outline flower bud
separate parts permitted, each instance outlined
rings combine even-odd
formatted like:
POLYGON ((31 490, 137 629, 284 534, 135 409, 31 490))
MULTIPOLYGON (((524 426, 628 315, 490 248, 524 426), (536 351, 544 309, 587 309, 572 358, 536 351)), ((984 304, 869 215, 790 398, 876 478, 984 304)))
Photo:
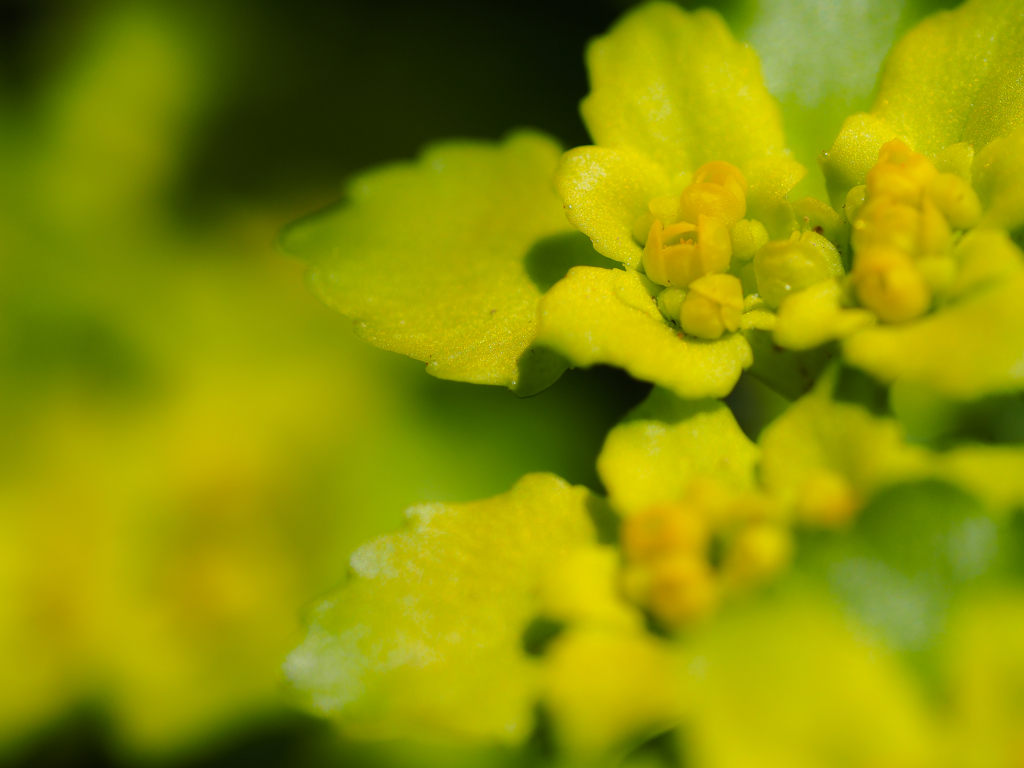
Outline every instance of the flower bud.
POLYGON ((754 257, 754 267, 759 293, 769 307, 776 309, 789 294, 801 290, 830 277, 843 274, 839 254, 827 239, 810 231, 786 241, 776 241, 768 243, 754 257))
POLYGON ((740 281, 737 277, 727 274, 708 274, 694 281, 691 285, 682 304, 680 322, 684 332, 702 339, 712 340, 721 337, 726 331, 733 332, 738 329, 743 312, 744 297, 740 281))
POLYGON ((685 555, 660 561, 653 565, 649 597, 649 608, 660 621, 670 628, 676 628, 692 622, 705 616, 714 608, 718 601, 718 586, 709 564, 705 558, 685 555))
POLYGON ((783 569, 791 559, 793 548, 792 539, 788 531, 779 526, 766 523, 757 523, 746 526, 740 530, 731 544, 724 566, 723 575, 731 582, 741 585, 753 584, 764 580, 774 575, 783 569))
POLYGON ((694 182, 702 183, 706 182, 721 185, 734 194, 737 199, 745 202, 748 185, 743 173, 733 164, 723 161, 711 161, 698 168, 694 175, 694 182))
POLYGON ((666 288, 657 295, 657 302, 659 310, 666 319, 678 324, 683 301, 686 295, 686 290, 679 288, 666 288))
POLYGON ((742 219, 732 226, 731 235, 733 255, 742 260, 750 260, 756 252, 768 242, 770 238, 768 233, 763 224, 756 220, 742 219))
POLYGON ((907 322, 924 314, 931 304, 931 292, 923 276, 906 253, 892 248, 875 248, 857 254, 853 272, 851 276, 855 286, 857 297, 861 304, 874 312, 881 320, 891 323, 907 322))
POLYGON ((635 221, 633 228, 633 238, 642 245, 646 245, 650 230, 655 220, 659 220, 663 226, 670 226, 680 221, 679 210, 679 199, 675 196, 663 196, 651 200, 646 211, 635 221))
POLYGON ((708 525, 698 509, 686 504, 671 504, 653 507, 626 519, 622 529, 622 543, 624 552, 630 561, 644 561, 667 555, 703 553, 707 547, 709 535, 708 525))
POLYGON ((855 251, 878 247, 889 247, 912 253, 917 250, 920 225, 920 212, 916 207, 887 198, 870 198, 860 209, 852 229, 851 240, 855 251))

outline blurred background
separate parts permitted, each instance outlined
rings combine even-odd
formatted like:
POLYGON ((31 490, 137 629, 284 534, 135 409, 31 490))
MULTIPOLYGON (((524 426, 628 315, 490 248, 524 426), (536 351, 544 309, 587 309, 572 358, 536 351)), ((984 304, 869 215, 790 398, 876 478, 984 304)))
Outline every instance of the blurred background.
MULTIPOLYGON (((287 222, 336 201, 343 177, 379 162, 413 157, 425 142, 452 136, 498 138, 513 126, 538 126, 569 147, 588 142, 576 106, 587 91, 582 49, 626 8, 628 2, 328 2, 269 0, 131 2, 0 0, 0 656, 0 764, 9 766, 168 765, 477 764, 480 752, 344 743, 329 726, 290 709, 278 666, 300 635, 302 608, 344 577, 349 552, 368 537, 395 527, 409 504, 430 500, 459 501, 499 494, 527 471, 547 470, 599 490, 593 464, 606 431, 647 389, 607 368, 567 374, 553 389, 523 402, 506 391, 433 380, 416 363, 360 344, 346 321, 319 304, 303 285, 303 266, 277 253, 274 238, 287 222)), ((806 163, 827 146, 846 113, 867 106, 878 65, 893 38, 924 10, 911 2, 865 2, 840 13, 812 0, 784 2, 719 2, 739 34, 762 52, 767 82, 782 102, 797 154, 806 163), (869 15, 868 38, 851 37, 851 15, 869 15)), ((737 405, 757 403, 757 393, 740 389, 737 405)), ((487 753, 496 764, 527 758, 487 753)))

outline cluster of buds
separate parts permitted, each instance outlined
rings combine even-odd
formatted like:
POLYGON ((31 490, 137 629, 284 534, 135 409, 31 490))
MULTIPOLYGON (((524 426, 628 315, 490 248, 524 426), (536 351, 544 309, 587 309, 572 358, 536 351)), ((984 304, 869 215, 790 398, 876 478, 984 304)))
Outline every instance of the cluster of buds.
POLYGON ((854 256, 851 278, 858 300, 885 322, 897 323, 910 321, 926 313, 937 295, 955 279, 956 267, 952 252, 956 231, 973 227, 981 217, 981 204, 970 184, 957 174, 939 172, 927 157, 910 149, 904 142, 894 138, 880 149, 878 162, 867 175, 865 185, 854 187, 847 196, 846 211, 852 226, 851 240, 854 256))
POLYGON ((771 504, 762 496, 736 497, 711 484, 701 484, 694 487, 687 499, 676 503, 654 506, 625 519, 622 531, 622 544, 626 561, 623 573, 623 589, 629 599, 646 609, 665 629, 674 630, 690 625, 711 613, 723 597, 767 580, 788 565, 792 549, 791 535, 788 528, 780 523, 771 504))
POLYGON ((714 339, 739 328, 744 304, 743 287, 738 277, 727 273, 734 257, 747 260, 768 240, 767 230, 758 222, 745 219, 747 181, 737 166, 721 161, 713 161, 701 166, 680 196, 659 197, 651 201, 646 212, 634 224, 634 237, 644 246, 643 265, 648 279, 666 288, 668 294, 660 304, 686 333, 704 339, 714 339))

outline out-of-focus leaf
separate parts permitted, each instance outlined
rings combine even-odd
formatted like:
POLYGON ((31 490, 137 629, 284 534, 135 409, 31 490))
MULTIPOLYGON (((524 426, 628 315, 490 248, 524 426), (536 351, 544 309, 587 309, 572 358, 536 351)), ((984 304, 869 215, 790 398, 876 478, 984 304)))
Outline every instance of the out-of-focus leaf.
POLYGON ((984 207, 982 224, 1014 231, 1024 228, 1024 127, 1019 127, 1013 132, 992 141, 976 155, 972 169, 972 180, 984 207))
POLYGON ((612 504, 620 514, 630 515, 657 504, 677 501, 683 497, 691 481, 697 477, 712 478, 731 490, 744 492, 754 486, 759 450, 742 432, 729 408, 719 401, 683 401, 668 391, 656 388, 647 399, 610 432, 598 461, 599 472, 612 504))
POLYGON ((890 653, 835 607, 827 597, 801 587, 793 579, 775 593, 740 605, 723 615, 696 636, 688 652, 686 683, 695 704, 688 713, 685 743, 693 763, 720 768, 822 768, 839 765, 863 768, 880 765, 932 765, 936 755, 936 730, 913 682, 890 653))
POLYGON ((602 765, 609 763, 609 758, 678 723, 682 716, 684 694, 678 678, 679 657, 667 642, 642 630, 629 633, 599 628, 569 629, 554 640, 545 661, 545 703, 551 712, 556 738, 565 758, 573 765, 602 765))
POLYGON ((900 40, 886 60, 878 94, 870 113, 850 116, 823 164, 832 198, 841 205, 849 188, 860 183, 877 160, 879 147, 895 135, 903 138, 919 151, 933 156, 953 143, 967 142, 978 149, 1024 124, 1024 97, 1020 80, 1024 67, 1024 12, 1015 0, 970 0, 954 11, 941 12, 926 19, 900 40))
POLYGON ((516 743, 526 739, 532 726, 532 708, 539 691, 539 668, 523 649, 523 632, 541 609, 537 592, 543 569, 594 540, 594 531, 586 510, 589 493, 549 475, 529 475, 506 494, 485 501, 456 505, 433 504, 409 509, 410 528, 377 539, 357 550, 352 557, 353 580, 315 608, 306 640, 289 656, 285 673, 318 713, 335 715, 353 729, 383 735, 442 731, 463 737, 516 743))
POLYGON ((427 149, 417 162, 396 165, 359 176, 348 184, 348 202, 291 226, 284 238, 284 248, 311 261, 311 281, 323 300, 356 322, 357 334, 374 345, 425 361, 429 372, 439 377, 483 384, 502 384, 528 395, 550 385, 565 368, 560 359, 531 347, 536 333, 537 302, 541 294, 524 264, 538 241, 570 230, 551 182, 560 150, 552 140, 537 133, 519 132, 498 146, 469 142, 443 144, 427 149))
POLYGON ((944 657, 948 689, 953 706, 952 729, 955 734, 956 758, 964 765, 1012 765, 1024 752, 1024 648, 1021 642, 1024 631, 1024 595, 1019 586, 997 589, 967 601, 952 617, 944 657))
POLYGON ((575 365, 583 367, 604 363, 621 367, 638 379, 653 382, 687 398, 722 397, 729 393, 743 370, 753 362, 749 344, 740 333, 729 334, 715 341, 705 341, 683 336, 667 324, 638 272, 578 266, 543 297, 540 304, 538 342, 557 351, 575 365))
MULTIPOLYGON (((1024 273, 1018 273, 1011 279, 973 292, 958 301, 914 322, 898 325, 879 325, 862 330, 843 342, 843 356, 850 363, 886 383, 899 379, 905 383, 927 386, 948 398, 969 400, 995 393, 1024 389, 1024 273)), ((1007 247, 1018 250, 1007 242, 1007 247)))
POLYGON ((836 369, 823 376, 813 391, 799 400, 764 430, 759 441, 762 451, 760 477, 765 489, 788 507, 800 507, 813 486, 824 478, 841 478, 852 505, 861 502, 879 489, 895 482, 928 476, 930 453, 923 448, 906 444, 899 423, 892 419, 874 416, 860 404, 839 402, 833 399, 836 369))
POLYGON ((682 698, 677 672, 678 656, 665 640, 648 634, 641 611, 622 597, 619 581, 619 553, 611 547, 591 547, 580 550, 547 567, 541 587, 541 604, 544 616, 566 626, 543 651, 543 705, 550 717, 554 738, 564 757, 573 764, 606 764, 639 742, 679 722, 682 698))

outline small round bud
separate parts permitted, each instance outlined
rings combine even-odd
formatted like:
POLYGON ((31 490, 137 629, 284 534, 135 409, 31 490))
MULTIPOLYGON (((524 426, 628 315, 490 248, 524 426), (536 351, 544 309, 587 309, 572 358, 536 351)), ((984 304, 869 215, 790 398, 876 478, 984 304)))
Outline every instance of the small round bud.
POLYGON ((821 469, 812 473, 804 483, 797 501, 797 512, 803 522, 824 527, 837 527, 845 524, 853 517, 861 503, 847 479, 836 472, 826 469, 821 469))
POLYGON ((648 241, 650 232, 656 218, 649 210, 640 215, 634 223, 632 233, 634 240, 645 247, 648 241))
POLYGON ((690 288, 682 304, 680 322, 684 332, 702 339, 712 340, 721 337, 726 331, 733 332, 738 329, 743 312, 743 296, 742 285, 737 277, 727 274, 708 274, 691 283, 690 288))
POLYGON ((847 195, 844 207, 844 211, 847 220, 852 226, 855 222, 858 214, 866 199, 866 185, 859 185, 850 189, 847 195))
POLYGON ((884 144, 880 149, 877 167, 888 167, 892 168, 913 182, 919 187, 923 187, 937 174, 937 170, 926 156, 911 149, 906 143, 899 139, 894 139, 884 144))
POLYGON ((793 545, 790 533, 781 527, 766 523, 756 523, 743 527, 732 542, 724 565, 723 574, 729 581, 741 585, 753 584, 764 580, 774 575, 783 569, 792 557, 793 545))
POLYGON ((770 238, 766 228, 757 220, 742 219, 732 226, 731 233, 733 254, 737 259, 748 260, 752 258, 756 252, 768 242, 770 238))
POLYGON ((857 297, 861 304, 871 310, 884 322, 893 323, 907 322, 923 315, 929 308, 931 301, 931 292, 922 275, 908 255, 904 252, 890 248, 875 248, 857 254, 852 277, 857 297))
POLYGON ((659 310, 666 319, 675 323, 679 322, 681 307, 686 294, 686 289, 669 287, 662 290, 657 297, 657 302, 659 310))

